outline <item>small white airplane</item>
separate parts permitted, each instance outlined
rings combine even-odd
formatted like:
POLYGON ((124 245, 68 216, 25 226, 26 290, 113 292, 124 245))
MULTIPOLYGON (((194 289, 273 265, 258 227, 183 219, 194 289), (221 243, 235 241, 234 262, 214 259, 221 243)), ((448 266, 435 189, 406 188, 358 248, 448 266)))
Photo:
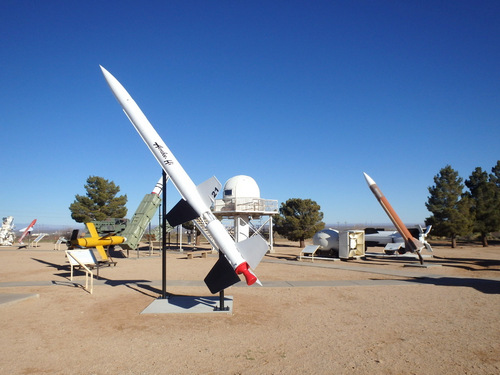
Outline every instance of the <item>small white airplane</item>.
MULTIPOLYGON (((381 229, 369 228, 365 228, 365 244, 367 247, 372 246, 384 246, 384 253, 391 255, 397 253, 402 254, 406 253, 404 240, 397 230, 393 230, 389 231, 381 229)), ((431 224, 424 229, 420 224, 418 227, 408 229, 413 236, 423 243, 426 249, 431 252, 433 251, 431 245, 425 240, 432 227, 431 224)))

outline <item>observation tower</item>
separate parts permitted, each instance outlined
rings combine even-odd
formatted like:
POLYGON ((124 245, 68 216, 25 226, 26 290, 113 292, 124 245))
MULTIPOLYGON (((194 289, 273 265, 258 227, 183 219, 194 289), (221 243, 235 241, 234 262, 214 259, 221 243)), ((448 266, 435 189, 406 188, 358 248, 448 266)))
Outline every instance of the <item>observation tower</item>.
POLYGON ((215 201, 212 212, 221 221, 233 221, 233 230, 229 232, 233 235, 236 242, 239 242, 256 235, 260 236, 268 243, 270 252, 273 253, 273 223, 272 216, 278 214, 278 200, 273 200, 260 198, 260 190, 255 180, 251 177, 243 175, 239 175, 229 179, 225 184, 223 190, 223 199, 219 199, 215 201))

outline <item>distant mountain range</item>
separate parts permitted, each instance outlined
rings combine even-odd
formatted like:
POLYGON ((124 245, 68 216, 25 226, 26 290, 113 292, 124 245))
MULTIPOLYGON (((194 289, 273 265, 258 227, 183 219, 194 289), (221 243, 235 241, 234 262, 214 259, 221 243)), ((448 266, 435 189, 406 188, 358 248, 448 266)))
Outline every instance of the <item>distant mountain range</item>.
MULTIPOLYGON (((66 233, 75 229, 79 229, 81 231, 85 231, 86 229, 84 224, 79 223, 63 225, 41 224, 37 223, 34 228, 33 233, 46 233, 51 234, 66 233)), ((395 229, 393 223, 341 223, 329 223, 325 224, 325 228, 331 228, 339 230, 345 230, 371 228, 383 228, 387 230, 395 229)), ((30 223, 15 223, 15 231, 17 232, 21 229, 26 228, 30 223)), ((405 224, 409 227, 414 227, 420 224, 405 224)))
MULTIPOLYGON (((74 229, 85 230, 85 225, 80 223, 76 223, 73 225, 60 225, 44 224, 40 224, 37 222, 34 227, 33 233, 49 233, 47 234, 64 233, 70 231, 74 229)), ((27 227, 31 223, 15 223, 14 232, 18 232, 22 229, 27 227)))

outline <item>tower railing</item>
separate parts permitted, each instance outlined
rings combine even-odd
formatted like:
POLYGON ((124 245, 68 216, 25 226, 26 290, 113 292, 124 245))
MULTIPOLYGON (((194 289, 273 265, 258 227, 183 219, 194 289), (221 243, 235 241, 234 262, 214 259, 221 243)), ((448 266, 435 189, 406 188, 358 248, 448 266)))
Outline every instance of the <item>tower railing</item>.
POLYGON ((230 212, 246 212, 250 213, 253 212, 265 214, 278 214, 278 201, 274 200, 246 197, 236 197, 238 198, 233 198, 218 200, 215 201, 213 208, 213 213, 230 212))

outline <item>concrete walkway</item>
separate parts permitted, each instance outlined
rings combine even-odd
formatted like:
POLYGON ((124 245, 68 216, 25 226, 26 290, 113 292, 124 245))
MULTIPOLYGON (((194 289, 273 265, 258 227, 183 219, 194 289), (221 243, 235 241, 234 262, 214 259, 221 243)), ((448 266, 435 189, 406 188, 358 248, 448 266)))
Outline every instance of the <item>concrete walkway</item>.
POLYGON ((0 293, 0 305, 8 305, 25 300, 32 298, 38 298, 40 294, 16 294, 0 293))
MULTIPOLYGON (((390 269, 384 269, 342 262, 322 263, 303 262, 275 259, 264 259, 263 262, 284 264, 293 267, 311 267, 346 270, 356 272, 383 275, 402 278, 400 279, 390 279, 328 280, 306 281, 263 281, 263 288, 324 287, 375 286, 400 286, 422 284, 441 286, 448 286, 471 287, 488 294, 500 294, 500 278, 478 278, 460 277, 419 272, 413 269, 404 269, 400 270, 390 269)), ((111 286, 128 285, 140 288, 156 289, 161 288, 162 280, 112 280, 104 278, 94 279, 94 286, 107 285, 111 286)), ((50 286, 62 285, 67 286, 79 286, 79 283, 63 279, 58 280, 36 281, 22 281, 0 282, 0 288, 50 286)), ((8 294, 0 293, 0 306, 40 296, 37 294, 8 294)), ((181 286, 192 287, 205 287, 205 283, 201 280, 167 280, 167 287, 177 287, 181 286)), ((247 287, 244 283, 240 282, 232 287, 247 287)), ((261 288, 254 284, 253 288, 261 288)))

